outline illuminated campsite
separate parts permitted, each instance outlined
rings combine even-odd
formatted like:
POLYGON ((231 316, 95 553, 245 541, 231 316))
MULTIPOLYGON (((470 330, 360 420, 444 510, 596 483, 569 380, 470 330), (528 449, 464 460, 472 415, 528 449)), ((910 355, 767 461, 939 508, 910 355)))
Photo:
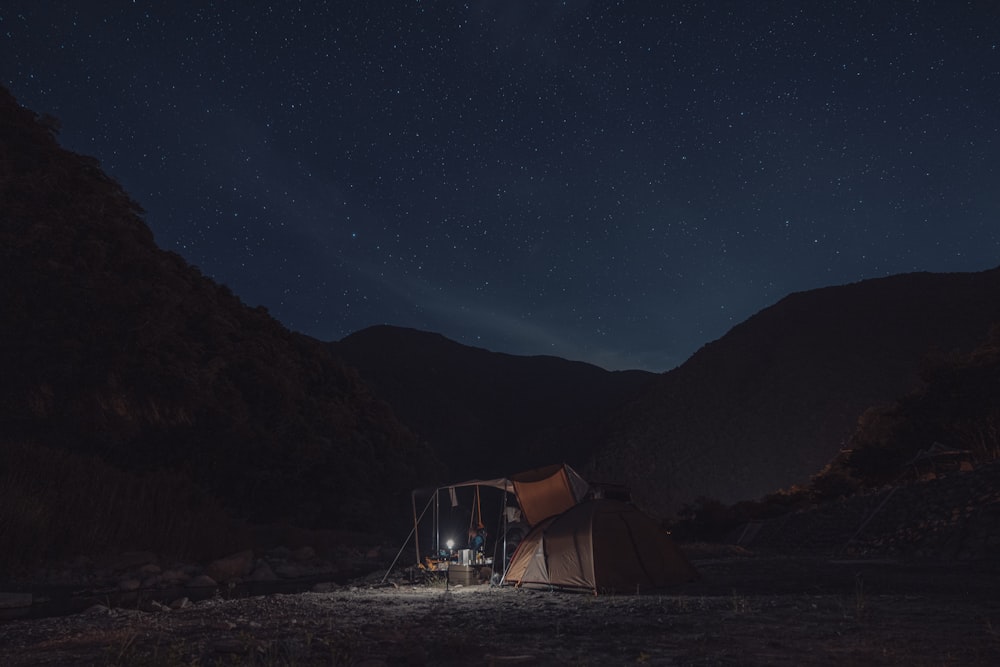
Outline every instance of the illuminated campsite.
POLYGON ((994 2, 442 1, 119 2, 0 2, 0 667, 87 665, 141 667, 462 665, 941 666, 1000 665, 1000 15, 994 2))

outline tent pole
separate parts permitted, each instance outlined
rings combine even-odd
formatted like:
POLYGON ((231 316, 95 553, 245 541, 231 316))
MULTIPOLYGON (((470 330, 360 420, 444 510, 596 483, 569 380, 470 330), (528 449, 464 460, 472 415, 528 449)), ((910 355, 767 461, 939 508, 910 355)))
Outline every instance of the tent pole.
MULTIPOLYGON (((506 580, 506 576, 508 572, 509 566, 507 559, 507 512, 504 510, 504 557, 501 577, 498 583, 498 586, 503 586, 506 580)), ((504 494, 504 501, 505 509, 508 498, 506 488, 504 494)))
POLYGON ((440 488, 435 490, 434 499, 434 521, 433 521, 435 533, 435 559, 440 553, 440 514, 439 510, 440 504, 439 500, 440 488))
POLYGON ((502 558, 503 570, 506 570, 507 554, 507 527, 508 529, 507 520, 507 493, 504 489, 503 495, 503 499, 501 511, 502 515, 501 519, 502 533, 502 539, 503 543, 502 550, 502 558))

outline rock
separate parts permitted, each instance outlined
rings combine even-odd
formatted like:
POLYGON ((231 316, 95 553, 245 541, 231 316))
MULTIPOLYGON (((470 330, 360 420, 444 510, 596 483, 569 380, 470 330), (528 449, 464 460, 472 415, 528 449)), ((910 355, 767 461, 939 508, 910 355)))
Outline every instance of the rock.
POLYGON ((119 591, 129 592, 138 590, 141 586, 141 582, 137 579, 133 577, 128 577, 119 581, 117 587, 119 591))
POLYGON ((93 569, 95 566, 94 561, 90 558, 84 555, 80 555, 68 562, 67 566, 74 570, 86 570, 93 569))
POLYGON ((176 585, 185 583, 191 579, 191 575, 180 568, 172 568, 164 571, 160 576, 162 583, 166 585, 176 585))
POLYGON ((142 605, 142 610, 146 612, 157 613, 171 611, 171 607, 156 600, 149 600, 142 605))
POLYGON ((273 571, 281 578, 290 579, 300 578, 308 575, 308 571, 300 565, 296 563, 280 563, 273 571))
POLYGON ((340 589, 340 586, 334 582, 320 582, 311 587, 311 592, 318 593, 329 593, 334 592, 340 589))
POLYGON ((210 625, 211 628, 215 630, 232 630, 237 627, 236 623, 226 619, 220 619, 210 625))
POLYGON ((182 597, 172 601, 169 605, 172 610, 184 609, 192 605, 188 597, 182 597))
POLYGON ((187 586, 195 588, 200 588, 217 587, 218 583, 210 576, 203 574, 192 578, 191 580, 187 582, 187 586))
POLYGON ((295 550, 291 555, 294 560, 299 561, 306 561, 314 559, 317 555, 315 550, 310 546, 304 546, 295 550))
POLYGON ((0 609, 13 609, 23 607, 30 607, 33 601, 33 597, 31 593, 12 593, 0 592, 0 609))
POLYGON ((51 570, 47 575, 47 581, 52 584, 62 585, 71 583, 74 579, 74 575, 72 571, 67 569, 63 569, 61 570, 51 570))
POLYGON ((276 559, 286 559, 291 557, 291 551, 286 547, 282 546, 278 546, 270 550, 268 553, 269 556, 276 559))
POLYGON ((226 638, 213 641, 207 645, 207 650, 212 653, 218 654, 243 655, 249 653, 249 648, 243 640, 238 638, 226 638))
POLYGON ((228 582, 240 580, 251 572, 254 562, 254 553, 250 550, 245 550, 214 561, 206 569, 205 574, 218 582, 228 582))
POLYGON ((148 563, 139 568, 138 573, 147 577, 161 574, 162 570, 160 566, 156 563, 148 563))
POLYGON ((158 563, 158 557, 154 553, 146 551, 134 551, 132 552, 126 552, 119 555, 112 561, 111 567, 116 571, 124 571, 139 568, 147 564, 158 563))
POLYGON ((262 559, 254 569, 249 578, 250 581, 262 582, 269 581, 274 581, 278 580, 278 577, 268 563, 262 559))

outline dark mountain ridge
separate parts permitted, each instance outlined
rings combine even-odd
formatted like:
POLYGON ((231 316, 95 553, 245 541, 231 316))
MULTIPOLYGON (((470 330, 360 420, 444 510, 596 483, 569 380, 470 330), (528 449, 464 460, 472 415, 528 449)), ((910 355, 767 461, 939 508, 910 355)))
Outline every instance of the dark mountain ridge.
POLYGON ((667 516, 700 495, 728 502, 754 498, 791 485, 806 482, 844 447, 866 408, 896 399, 918 386, 921 367, 938 359, 969 352, 985 339, 991 324, 1000 320, 1000 268, 982 272, 942 274, 912 273, 792 294, 738 325, 721 338, 705 346, 681 366, 657 378, 646 393, 615 415, 608 444, 594 461, 594 470, 626 480, 649 511, 667 516))
POLYGON ((394 407, 395 414, 425 440, 445 463, 451 479, 502 476, 556 461, 563 461, 583 467, 604 439, 603 419, 657 376, 645 371, 608 371, 592 365, 549 356, 515 356, 462 345, 437 334, 393 326, 375 326, 355 333, 330 346, 345 364, 357 368, 365 382, 394 407))
POLYGON ((929 364, 921 373, 924 384, 889 404, 872 407, 863 414, 846 447, 813 481, 842 488, 846 482, 849 489, 874 487, 893 483, 900 477, 935 475, 938 470, 948 471, 961 468, 963 463, 981 465, 1000 459, 1000 324, 995 324, 985 341, 968 355, 958 355, 929 364))
MULTIPOLYGON (((410 488, 426 481, 434 459, 353 371, 334 361, 326 344, 286 330, 262 308, 248 308, 224 286, 214 283, 176 254, 158 249, 137 205, 93 160, 59 148, 52 123, 19 106, 7 90, 0 89, 0 398, 0 469, 23 474, 8 502, 18 506, 44 505, 45 478, 47 463, 61 451, 113 470, 140 476, 170 471, 177 494, 198 493, 220 502, 233 517, 317 527, 359 528, 382 524, 388 514, 405 509, 410 488)), ((91 515, 88 520, 115 522, 117 507, 105 516, 91 515)), ((163 497, 152 502, 185 504, 181 499, 163 497)), ((33 525, 21 525, 30 536, 33 525)))
POLYGON ((455 476, 493 476, 536 465, 540 451, 576 466, 596 478, 624 481, 647 510, 666 517, 700 496, 731 502, 756 498, 810 480, 846 446, 866 409, 892 401, 921 385, 921 370, 965 354, 981 343, 993 322, 1000 321, 1000 269, 974 273, 908 274, 792 294, 740 324, 672 371, 659 375, 640 372, 613 373, 561 359, 513 357, 459 345, 439 335, 394 327, 371 327, 332 345, 338 355, 359 372, 448 463, 455 476))

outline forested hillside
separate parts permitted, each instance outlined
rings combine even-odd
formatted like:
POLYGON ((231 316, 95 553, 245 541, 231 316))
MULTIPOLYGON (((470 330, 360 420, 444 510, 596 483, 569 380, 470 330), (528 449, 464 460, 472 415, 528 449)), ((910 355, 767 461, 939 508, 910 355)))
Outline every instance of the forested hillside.
MULTIPOLYGON (((287 330, 262 308, 248 308, 229 289, 210 280, 176 254, 158 249, 139 207, 92 159, 60 149, 56 139, 57 123, 18 106, 8 91, 0 89, 0 444, 0 474, 5 475, 0 506, 32 509, 17 520, 18 533, 5 532, 5 544, 38 530, 65 504, 81 531, 60 535, 61 549, 70 550, 89 533, 103 534, 98 525, 121 522, 120 514, 162 515, 160 506, 175 504, 187 527, 199 523, 197 504, 218 505, 232 518, 252 522, 286 522, 311 527, 372 528, 406 509, 409 489, 427 478, 434 462, 412 434, 355 374, 334 360, 325 344, 287 330), (132 488, 128 479, 156 481, 161 494, 135 502, 101 497, 105 489, 132 488), (56 484, 67 492, 75 485, 89 491, 82 504, 62 495, 56 484), (65 454, 82 479, 64 470, 54 462, 65 454), (107 481, 82 478, 87 475, 107 476, 107 481)), ((135 536, 117 535, 117 544, 93 544, 93 548, 127 547, 135 536)))

